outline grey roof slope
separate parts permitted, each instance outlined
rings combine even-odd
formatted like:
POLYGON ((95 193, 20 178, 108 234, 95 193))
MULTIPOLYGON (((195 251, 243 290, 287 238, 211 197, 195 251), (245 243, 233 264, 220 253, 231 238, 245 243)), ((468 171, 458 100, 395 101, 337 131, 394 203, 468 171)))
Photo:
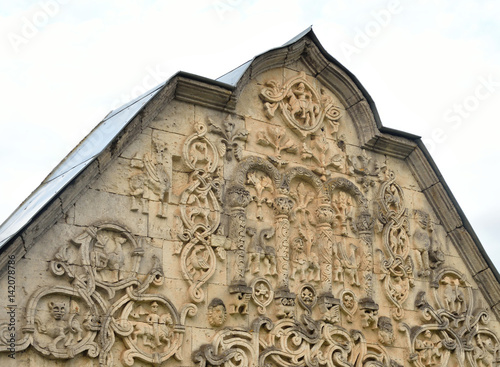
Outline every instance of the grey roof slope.
MULTIPOLYGON (((419 169, 426 170, 419 178, 427 191, 440 184, 444 193, 450 200, 470 238, 461 233, 454 233, 457 242, 463 242, 466 249, 476 248, 479 256, 488 268, 476 269, 475 274, 484 278, 484 282, 492 285, 490 277, 486 272, 489 268, 497 284, 493 285, 499 289, 491 293, 500 294, 500 275, 488 256, 429 153, 418 136, 392 129, 382 126, 375 104, 368 93, 355 76, 325 50, 310 27, 281 46, 265 52, 215 80, 183 72, 179 72, 163 83, 141 96, 108 114, 104 119, 47 177, 42 183, 12 214, 0 227, 0 254, 4 253, 8 248, 30 225, 66 188, 110 146, 133 119, 168 88, 181 88, 175 91, 176 96, 186 96, 186 88, 171 85, 183 78, 197 84, 217 87, 226 92, 220 99, 224 99, 238 88, 244 81, 244 76, 249 75, 253 64, 257 59, 282 49, 293 46, 306 38, 310 39, 319 50, 323 57, 348 76, 359 90, 368 104, 372 113, 379 132, 388 136, 407 139, 415 144, 421 151, 409 160, 414 172, 420 174, 419 169), (421 165, 425 161, 425 168, 421 165)), ((382 145, 388 142, 383 137, 376 137, 375 145, 380 141, 382 145)), ((447 204, 446 198, 439 197, 436 202, 447 204)), ((500 305, 500 299, 495 299, 492 305, 500 305)), ((433 195, 441 195, 441 191, 436 191, 433 195)), ((474 252, 470 257, 477 256, 474 252)))
POLYGON ((150 91, 140 96, 121 107, 110 112, 76 148, 72 150, 30 195, 7 219, 0 227, 0 249, 30 222, 30 220, 85 168, 98 156, 127 124, 158 92, 166 84, 163 83, 150 91))

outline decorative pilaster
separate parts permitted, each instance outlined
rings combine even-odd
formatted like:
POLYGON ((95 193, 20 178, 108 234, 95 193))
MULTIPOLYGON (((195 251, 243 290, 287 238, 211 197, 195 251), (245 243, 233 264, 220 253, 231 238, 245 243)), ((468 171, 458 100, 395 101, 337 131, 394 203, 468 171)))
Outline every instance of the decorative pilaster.
POLYGON ((293 202, 286 194, 281 194, 276 197, 274 204, 276 227, 276 238, 277 240, 276 244, 277 248, 276 250, 278 274, 278 289, 289 290, 289 241, 290 223, 289 216, 293 206, 293 202))

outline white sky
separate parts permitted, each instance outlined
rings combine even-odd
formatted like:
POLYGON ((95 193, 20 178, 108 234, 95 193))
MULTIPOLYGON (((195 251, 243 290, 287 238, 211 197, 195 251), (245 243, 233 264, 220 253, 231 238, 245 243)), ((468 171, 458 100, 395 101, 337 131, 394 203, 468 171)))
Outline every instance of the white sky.
POLYGON ((384 126, 421 135, 451 189, 493 261, 500 269, 500 249, 495 242, 495 231, 500 223, 496 215, 500 200, 493 186, 500 178, 499 169, 500 150, 497 106, 500 101, 500 2, 492 0, 404 0, 382 1, 343 0, 315 1, 224 0, 172 1, 134 0, 86 1, 55 0, 19 1, 2 1, 0 7, 0 222, 4 221, 44 178, 108 112, 166 79, 180 69, 214 79, 267 49, 282 45, 310 25, 327 51, 357 76, 375 101, 384 126))

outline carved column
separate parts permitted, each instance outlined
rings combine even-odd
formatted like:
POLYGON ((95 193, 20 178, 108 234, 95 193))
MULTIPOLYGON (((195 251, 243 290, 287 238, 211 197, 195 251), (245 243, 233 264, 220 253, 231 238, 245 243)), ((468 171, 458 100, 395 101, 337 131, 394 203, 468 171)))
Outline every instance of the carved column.
POLYGON ((276 250, 278 274, 278 289, 289 291, 289 237, 290 223, 289 216, 293 206, 293 202, 288 196, 281 194, 276 197, 274 205, 276 226, 276 250))
POLYGON ((365 208, 356 219, 353 225, 355 231, 364 244, 364 256, 365 262, 363 270, 362 268, 364 281, 363 282, 367 298, 373 298, 373 232, 374 220, 365 208))
POLYGON ((334 238, 334 233, 332 227, 335 216, 333 209, 329 204, 323 204, 316 210, 318 238, 318 243, 320 255, 320 265, 322 289, 322 293, 326 295, 332 295, 332 262, 334 238))
POLYGON ((245 211, 251 200, 250 194, 244 187, 234 186, 227 191, 227 198, 230 209, 230 216, 229 235, 234 248, 236 252, 236 256, 234 270, 234 276, 230 288, 230 293, 240 293, 246 289, 245 276, 245 258, 246 254, 245 247, 246 215, 245 211))

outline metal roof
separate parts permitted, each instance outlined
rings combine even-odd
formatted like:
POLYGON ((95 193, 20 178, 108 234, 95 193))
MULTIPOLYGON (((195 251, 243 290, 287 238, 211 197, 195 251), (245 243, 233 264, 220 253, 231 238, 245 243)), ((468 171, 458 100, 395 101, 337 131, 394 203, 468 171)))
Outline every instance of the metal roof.
POLYGON ((59 193, 86 167, 96 159, 101 152, 109 145, 118 134, 155 95, 162 89, 166 82, 156 87, 119 108, 110 112, 85 139, 81 141, 77 147, 66 156, 63 160, 44 180, 41 184, 7 219, 0 227, 0 249, 30 222, 33 217, 38 213, 59 193))
POLYGON ((241 77, 256 58, 268 52, 288 46, 294 43, 312 31, 312 25, 290 40, 281 46, 273 48, 267 51, 255 56, 255 57, 229 72, 216 79, 216 81, 222 82, 228 84, 232 86, 236 86, 241 77))

